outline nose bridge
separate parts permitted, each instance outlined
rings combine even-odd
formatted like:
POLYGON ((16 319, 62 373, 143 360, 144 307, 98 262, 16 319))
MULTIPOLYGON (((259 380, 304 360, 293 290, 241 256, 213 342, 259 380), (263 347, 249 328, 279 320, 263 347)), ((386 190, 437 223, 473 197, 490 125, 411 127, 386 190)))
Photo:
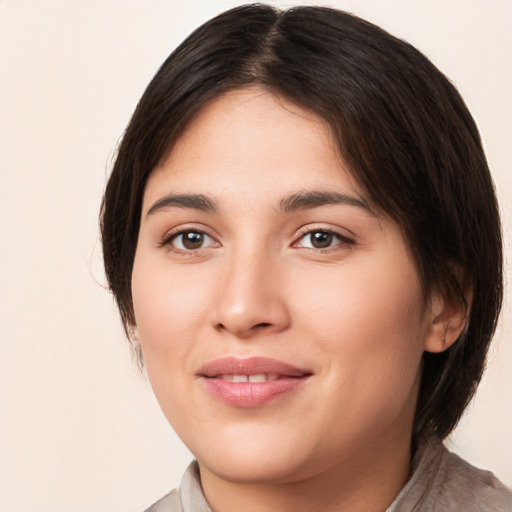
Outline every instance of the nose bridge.
POLYGON ((239 337, 249 337, 263 330, 267 332, 277 332, 284 329, 288 325, 289 317, 286 299, 282 294, 283 290, 280 284, 281 278, 282 264, 277 254, 263 245, 254 243, 254 240, 247 240, 231 251, 228 257, 224 263, 223 282, 219 283, 219 293, 217 299, 215 321, 217 327, 231 332, 239 337))

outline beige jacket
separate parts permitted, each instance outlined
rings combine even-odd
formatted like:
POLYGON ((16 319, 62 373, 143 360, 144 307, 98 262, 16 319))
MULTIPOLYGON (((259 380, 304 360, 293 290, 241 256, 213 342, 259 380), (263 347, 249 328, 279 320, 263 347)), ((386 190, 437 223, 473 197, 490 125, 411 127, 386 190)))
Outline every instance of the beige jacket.
MULTIPOLYGON (((477 469, 446 449, 440 441, 430 440, 422 446, 414 458, 411 477, 386 512, 512 512, 512 491, 506 487, 490 472, 477 469)), ((212 512, 206 501, 201 488, 197 463, 193 462, 186 471, 178 490, 174 490, 150 507, 146 512, 212 512)))

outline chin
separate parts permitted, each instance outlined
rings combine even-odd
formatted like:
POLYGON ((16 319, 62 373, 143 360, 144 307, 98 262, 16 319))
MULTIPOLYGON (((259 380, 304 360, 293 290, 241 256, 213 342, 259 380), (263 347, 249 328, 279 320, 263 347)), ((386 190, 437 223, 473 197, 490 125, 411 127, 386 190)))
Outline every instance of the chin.
POLYGON ((296 455, 291 453, 287 454, 282 453, 277 455, 271 453, 265 452, 256 453, 252 450, 245 449, 245 453, 235 454, 223 452, 222 457, 215 457, 207 456, 198 459, 200 466, 203 466, 218 477, 226 481, 241 483, 283 483, 299 480, 304 477, 301 475, 303 466, 305 468, 305 461, 301 461, 296 455))
POLYGON ((231 428, 226 426, 221 435, 215 435, 215 432, 210 432, 203 442, 197 443, 197 437, 191 443, 187 443, 186 436, 181 436, 201 465, 219 478, 228 481, 242 483, 260 483, 293 480, 300 475, 309 462, 308 452, 315 453, 307 448, 307 444, 302 442, 295 436, 288 434, 283 436, 284 432, 268 432, 268 425, 258 427, 254 425, 250 427, 239 424, 231 428))

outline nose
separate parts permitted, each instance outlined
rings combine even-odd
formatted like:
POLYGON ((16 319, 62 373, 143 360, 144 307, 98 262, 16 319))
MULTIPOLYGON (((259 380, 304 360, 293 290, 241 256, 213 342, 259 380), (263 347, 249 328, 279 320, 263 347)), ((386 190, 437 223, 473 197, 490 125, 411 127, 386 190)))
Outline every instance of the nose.
POLYGON ((215 328, 221 331, 228 332, 241 339, 248 339, 261 334, 273 334, 286 330, 290 324, 290 313, 286 294, 285 279, 282 262, 261 250, 257 250, 252 247, 245 251, 239 251, 225 262, 213 309, 213 320, 215 328))

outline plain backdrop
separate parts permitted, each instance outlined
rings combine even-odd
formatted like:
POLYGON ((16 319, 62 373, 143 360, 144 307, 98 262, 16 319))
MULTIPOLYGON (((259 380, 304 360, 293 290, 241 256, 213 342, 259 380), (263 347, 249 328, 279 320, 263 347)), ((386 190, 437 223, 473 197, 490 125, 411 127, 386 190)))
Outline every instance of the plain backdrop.
MULTIPOLYGON (((119 139, 143 90, 165 57, 192 29, 215 14, 241 2, 224 0, 0 0, 0 466, 0 511, 5 512, 138 512, 176 485, 191 457, 167 424, 154 399, 148 382, 136 374, 110 294, 105 291, 97 222, 100 199, 119 139)), ((478 122, 496 183, 503 213, 507 260, 511 257, 509 233, 512 220, 512 125, 512 0, 341 0, 306 3, 340 7, 370 20, 419 47, 455 82, 478 122)), ((502 320, 490 358, 489 369, 471 409, 449 442, 450 447, 478 466, 494 470, 508 485, 512 485, 512 316, 509 287, 502 320)), ((293 2, 272 2, 289 7, 293 2)))

